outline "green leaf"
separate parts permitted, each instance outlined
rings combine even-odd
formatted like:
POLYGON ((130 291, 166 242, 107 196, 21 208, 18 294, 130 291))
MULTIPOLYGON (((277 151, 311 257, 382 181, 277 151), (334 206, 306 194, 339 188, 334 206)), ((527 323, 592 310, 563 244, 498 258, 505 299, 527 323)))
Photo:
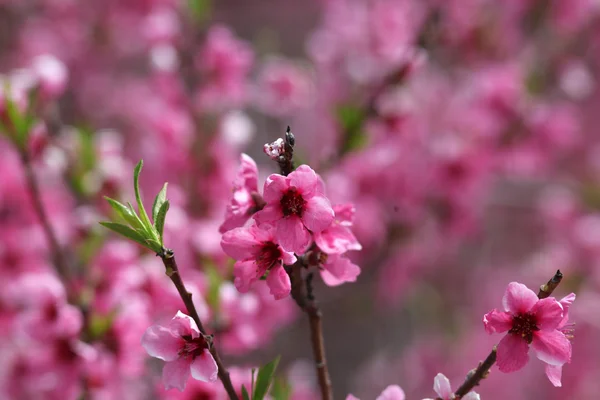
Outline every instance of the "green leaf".
POLYGON ((139 218, 136 214, 132 207, 129 207, 109 197, 105 196, 104 198, 107 200, 115 212, 129 224, 132 228, 137 229, 144 228, 139 218))
MULTIPOLYGON (((152 212, 153 214, 153 220, 156 227, 157 222, 157 218, 159 211, 163 204, 166 200, 167 187, 168 183, 165 183, 163 187, 156 197, 154 201, 152 212)), ((161 236, 162 238, 162 233, 161 236)))
POLYGON ((158 247, 156 247, 149 243, 153 239, 148 239, 143 236, 140 232, 122 224, 111 222, 100 222, 101 225, 119 234, 140 244, 145 247, 155 250, 155 248, 158 248, 157 252, 161 251, 160 250, 160 243, 158 247))
POLYGON ((166 215, 169 209, 170 204, 168 200, 164 202, 163 202, 155 218, 155 228, 158 233, 161 243, 163 242, 163 235, 164 225, 166 217, 166 215))
POLYGON ((362 148, 366 143, 367 137, 363 130, 363 127, 366 117, 365 111, 353 105, 341 105, 337 110, 337 117, 343 129, 344 134, 342 148, 344 153, 362 148))
POLYGON ((136 199, 141 220, 148 231, 151 232, 152 223, 150 221, 143 204, 142 201, 139 188, 139 176, 141 172, 143 165, 143 160, 141 160, 136 166, 134 170, 134 187, 136 199))
POLYGON ((199 23, 203 22, 209 18, 212 6, 211 0, 188 0, 188 7, 191 12, 191 14, 195 21, 199 23))
POLYGON ((251 400, 248 393, 246 387, 245 389, 245 385, 242 385, 242 399, 245 400, 251 400))
POLYGON ((256 382, 256 386, 254 390, 253 400, 263 400, 266 395, 273 380, 274 374, 280 359, 280 355, 277 358, 259 369, 256 382))
POLYGON ((292 388, 289 382, 284 379, 275 379, 274 383, 273 383, 271 391, 271 395, 274 400, 288 400, 291 396, 292 392, 292 388))

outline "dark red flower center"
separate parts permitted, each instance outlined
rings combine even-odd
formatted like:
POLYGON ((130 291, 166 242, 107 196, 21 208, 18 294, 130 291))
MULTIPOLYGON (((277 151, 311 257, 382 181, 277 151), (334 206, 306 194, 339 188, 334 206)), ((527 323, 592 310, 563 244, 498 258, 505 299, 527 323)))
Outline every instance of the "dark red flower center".
POLYGON ((534 332, 540 330, 537 326, 537 320, 535 314, 529 313, 521 313, 513 316, 513 322, 512 327, 508 332, 520 336, 526 340, 529 345, 532 341, 534 332))
POLYGON ((179 355, 184 358, 189 357, 193 359, 201 355, 205 349, 209 348, 208 344, 202 335, 197 338, 194 338, 190 335, 185 335, 181 337, 184 339, 184 343, 179 351, 179 355))
POLYGON ((301 194, 296 187, 290 187, 283 195, 280 202, 284 216, 295 215, 301 217, 303 213, 306 203, 301 194))
POLYGON ((263 242, 262 246, 256 260, 259 268, 258 272, 262 274, 273 267, 279 263, 282 258, 281 250, 277 244, 271 241, 263 242))

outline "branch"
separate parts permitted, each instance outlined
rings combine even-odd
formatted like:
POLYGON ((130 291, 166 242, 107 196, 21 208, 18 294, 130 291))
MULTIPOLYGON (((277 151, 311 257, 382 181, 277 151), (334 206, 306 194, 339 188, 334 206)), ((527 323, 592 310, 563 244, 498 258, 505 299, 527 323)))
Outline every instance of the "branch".
POLYGON ((291 295, 297 304, 309 317, 311 343, 314 357, 321 394, 322 400, 329 400, 333 399, 331 381, 326 361, 324 337, 322 327, 322 315, 320 310, 317 305, 312 292, 312 274, 308 275, 306 280, 303 279, 302 274, 303 265, 300 260, 288 268, 291 281, 291 295))
POLYGON ((198 313, 192 300, 192 295, 186 288, 181 277, 175 257, 174 252, 169 249, 162 249, 164 250, 156 255, 161 257, 166 270, 166 275, 171 279, 186 307, 188 313, 195 322, 199 329, 206 339, 210 346, 209 350, 216 362, 218 369, 218 375, 228 395, 231 400, 238 400, 237 393, 232 384, 229 373, 225 368, 214 344, 212 335, 208 335, 199 317, 198 313))
MULTIPOLYGON (((472 390, 474 387, 479 385, 481 381, 487 377, 491 368, 496 361, 496 347, 495 345, 491 352, 484 361, 479 363, 478 367, 470 371, 465 381, 455 392, 456 399, 460 399, 472 390)), ((552 293, 559 285, 563 277, 563 276, 559 269, 554 276, 549 280, 547 284, 541 286, 537 296, 541 299, 549 297, 552 293)), ((443 400, 438 397, 436 400, 443 400)))

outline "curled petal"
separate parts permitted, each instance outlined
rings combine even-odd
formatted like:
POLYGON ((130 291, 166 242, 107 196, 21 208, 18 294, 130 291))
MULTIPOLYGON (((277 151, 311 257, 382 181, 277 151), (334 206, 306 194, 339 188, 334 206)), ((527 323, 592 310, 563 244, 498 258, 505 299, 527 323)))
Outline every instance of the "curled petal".
POLYGON ((537 326, 544 331, 550 331, 556 329, 559 325, 563 318, 563 306, 554 298, 549 297, 538 301, 530 311, 536 315, 537 326))
POLYGON ((290 279, 283 267, 279 266, 270 270, 266 280, 267 285, 270 289, 270 293, 274 296, 276 300, 282 299, 288 296, 290 292, 291 288, 291 284, 290 279))
POLYGON ((508 311, 514 314, 528 312, 539 300, 535 293, 524 285, 516 282, 511 282, 507 288, 503 300, 503 305, 506 311, 508 311))
POLYGON ((334 213, 330 203, 326 197, 318 195, 311 198, 307 201, 302 218, 303 221, 307 228, 314 232, 320 232, 328 228, 332 224, 334 217, 334 213))
POLYGON ((506 373, 518 371, 526 365, 529 359, 528 353, 529 347, 526 341, 518 335, 514 335, 509 333, 501 340, 497 347, 497 363, 500 371, 506 373))
POLYGON ((563 318, 559 324, 558 328, 562 327, 567 324, 569 316, 568 317, 568 312, 570 307, 574 300, 575 300, 576 296, 574 293, 572 293, 564 297, 559 301, 563 308, 563 318))
POLYGON ((237 178, 241 182, 235 182, 241 184, 250 191, 258 191, 258 170, 257 166, 255 162, 251 157, 244 153, 242 153, 240 159, 241 164, 239 168, 237 178))
POLYGON ((451 387, 449 380, 444 374, 438 373, 434 379, 434 390, 442 399, 446 400, 450 400, 453 393, 451 387))
POLYGON ((189 378, 190 374, 190 360, 183 358, 181 358, 176 360, 166 363, 163 369, 162 379, 166 389, 176 388, 182 391, 185 389, 186 383, 189 378))
POLYGON ((351 250, 361 250, 362 247, 348 226, 343 226, 335 222, 322 232, 314 233, 314 238, 315 242, 320 249, 329 254, 336 253, 341 254, 351 250))
POLYGON ((552 384, 556 387, 561 387, 562 385, 561 381, 562 375, 562 366, 560 366, 548 365, 550 364, 546 365, 545 372, 548 378, 552 384))
POLYGON ((329 286, 336 286, 348 282, 355 282, 357 277, 360 273, 361 269, 347 258, 336 254, 333 254, 328 257, 327 263, 323 266, 324 268, 321 272, 322 279, 329 286))
POLYGON ((485 315, 483 320, 485 329, 488 334, 505 332, 511 329, 512 325, 512 314, 504 312, 500 312, 495 309, 485 315))
POLYGON ((146 330, 141 340, 141 344, 149 355, 166 361, 172 361, 178 358, 178 353, 183 345, 183 340, 181 336, 177 336, 170 330, 165 327, 157 325, 153 325, 146 330))
POLYGON ((174 318, 170 321, 167 327, 170 330, 175 334, 179 336, 190 335, 194 338, 199 337, 200 332, 194 320, 189 316, 185 314, 180 311, 178 311, 174 318))
POLYGON ((216 363, 213 357, 208 350, 205 349, 202 354, 196 357, 191 364, 190 368, 192 377, 197 380, 205 382, 216 382, 218 373, 218 368, 216 363))
POLYGON ((537 358, 544 362, 551 365, 560 366, 570 361, 572 351, 570 342, 563 333, 557 330, 552 331, 541 331, 535 332, 533 337, 532 346, 536 352, 537 358))

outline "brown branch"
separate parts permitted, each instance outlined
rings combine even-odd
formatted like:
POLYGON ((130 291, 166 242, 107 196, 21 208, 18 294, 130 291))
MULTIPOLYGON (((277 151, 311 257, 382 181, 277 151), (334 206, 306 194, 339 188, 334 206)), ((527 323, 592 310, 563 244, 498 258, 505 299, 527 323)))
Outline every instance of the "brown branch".
POLYGON ((298 305, 309 317, 311 343, 314 357, 321 395, 322 400, 329 400, 333 399, 332 386, 326 360, 324 339, 322 325, 322 315, 320 310, 317 305, 312 292, 311 281, 311 275, 308 275, 306 282, 302 276, 303 263, 300 260, 287 269, 291 279, 291 293, 292 297, 298 305))
MULTIPOLYGON (((460 399, 472 390, 474 387, 479 385, 481 381, 487 377, 491 368, 496 361, 496 347, 495 345, 491 352, 483 362, 480 362, 477 368, 470 371, 465 381, 455 392, 456 399, 460 399)), ((559 269, 554 276, 549 280, 547 284, 541 286, 537 296, 540 300, 549 297, 552 293, 559 285, 563 277, 563 276, 559 269)), ((443 400, 438 397, 436 400, 443 400)))
POLYGON ((41 224, 48 243, 50 252, 56 271, 65 284, 68 285, 68 268, 65 256, 56 236, 55 232, 52 227, 42 201, 41 192, 38 181, 28 154, 26 150, 21 150, 21 160, 24 167, 27 185, 34 209, 41 224))
POLYGON ((201 332, 205 337, 210 346, 209 350, 216 362, 218 369, 218 375, 228 395, 231 400, 238 400, 238 395, 231 381, 229 373, 225 368, 216 347, 213 342, 212 335, 208 335, 200 319, 192 299, 192 295, 186 288, 181 277, 175 257, 174 252, 169 249, 163 249, 163 251, 157 255, 161 257, 166 270, 166 275, 171 279, 184 303, 188 313, 195 322, 201 332))

